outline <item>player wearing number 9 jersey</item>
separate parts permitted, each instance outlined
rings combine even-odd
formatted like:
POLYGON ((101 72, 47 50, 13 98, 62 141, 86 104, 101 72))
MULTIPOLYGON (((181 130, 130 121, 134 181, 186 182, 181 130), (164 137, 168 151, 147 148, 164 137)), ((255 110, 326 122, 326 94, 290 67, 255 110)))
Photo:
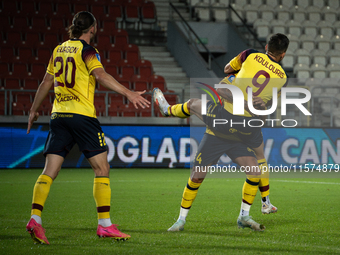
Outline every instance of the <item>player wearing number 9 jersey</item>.
POLYGON ((66 156, 76 143, 87 159, 95 173, 93 188, 93 194, 96 205, 98 219, 97 236, 125 240, 131 237, 119 231, 111 221, 110 216, 111 192, 109 174, 110 167, 107 158, 107 150, 104 134, 96 117, 94 102, 95 85, 97 80, 103 86, 124 96, 137 108, 149 107, 150 102, 141 96, 144 92, 132 92, 119 83, 104 70, 97 50, 89 45, 93 40, 97 30, 96 18, 89 12, 84 11, 76 14, 69 29, 70 39, 55 48, 43 80, 38 89, 30 110, 27 133, 29 133, 33 123, 39 116, 38 111, 39 107, 48 94, 50 89, 54 85, 55 97, 50 123, 50 127, 44 150, 46 158, 44 169, 35 184, 33 192, 31 218, 26 227, 35 242, 49 244, 42 226, 41 215, 53 181, 57 177, 66 156))
POLYGON ((93 75, 89 75, 95 68, 103 68, 98 51, 83 40, 75 39, 71 39, 55 47, 46 72, 55 76, 54 83, 55 98, 52 111, 61 113, 63 112, 79 114, 96 118, 96 111, 93 103, 95 90, 96 79, 93 75))
MULTIPOLYGON (((202 99, 193 98, 182 104, 169 105, 160 89, 154 89, 154 100, 164 117, 173 116, 187 119, 192 113, 200 118, 208 126, 197 150, 190 177, 183 193, 179 218, 167 231, 178 231, 183 230, 187 215, 196 197, 199 188, 207 173, 204 167, 216 164, 221 156, 225 153, 237 164, 244 169, 256 169, 267 164, 263 151, 264 145, 260 127, 247 127, 241 123, 246 123, 254 118, 246 106, 245 114, 234 115, 232 111, 233 96, 228 89, 218 89, 217 93, 222 97, 223 105, 215 104, 211 100, 206 103, 206 115, 201 115, 202 99), (225 125, 213 125, 215 119, 229 120, 225 125), (231 120, 238 124, 231 126, 231 120)), ((220 82, 238 86, 242 91, 244 96, 247 100, 247 87, 253 87, 253 104, 262 110, 271 99, 273 86, 279 89, 286 84, 287 76, 279 64, 284 56, 289 44, 288 38, 282 34, 274 34, 266 46, 266 55, 251 49, 242 52, 227 64, 224 71, 229 75, 220 82)), ((261 211, 266 214, 276 212, 277 208, 272 205, 269 200, 269 183, 268 176, 262 175, 261 171, 247 172, 247 178, 242 191, 243 195, 240 214, 237 220, 238 227, 248 227, 254 230, 263 231, 264 226, 254 221, 249 215, 250 207, 254 200, 258 188, 260 189, 263 203, 261 211)))
MULTIPOLYGON (((247 88, 251 86, 253 93, 253 97, 266 106, 271 102, 273 95, 273 88, 277 88, 278 93, 280 93, 281 88, 287 85, 287 75, 279 63, 284 57, 289 44, 288 38, 282 34, 275 34, 270 39, 265 48, 266 53, 261 53, 253 49, 249 49, 242 52, 230 61, 225 68, 225 73, 230 74, 237 72, 237 77, 233 80, 232 84, 240 88, 245 98, 248 98, 247 88)), ((260 190, 262 199, 262 206, 261 210, 263 214, 276 213, 278 209, 270 203, 269 196, 269 172, 262 172, 260 178, 247 178, 243 185, 242 194, 242 198, 240 214, 238 220, 239 226, 243 226, 242 219, 249 216, 250 208, 256 195, 258 189, 260 190)), ((260 168, 269 169, 264 154, 264 146, 261 128, 248 128, 252 135, 250 139, 253 143, 249 144, 254 151, 260 168)), ((233 100, 228 90, 218 89, 218 93, 224 98, 224 108, 232 114, 233 100)), ((245 112, 242 116, 250 119, 252 115, 246 106, 245 112)), ((223 79, 220 83, 230 83, 228 79, 223 79)))
MULTIPOLYGON (((275 86, 279 92, 281 88, 287 84, 287 76, 280 64, 273 59, 270 55, 262 53, 253 49, 249 49, 242 52, 230 61, 228 67, 230 73, 237 72, 237 78, 233 80, 232 84, 240 88, 243 94, 244 98, 248 98, 247 88, 251 87, 253 92, 253 96, 259 97, 266 104, 272 99, 273 89, 275 86)), ((232 102, 224 100, 224 108, 233 115, 232 102)), ((253 115, 246 109, 245 113, 240 115, 243 116, 250 117, 253 115)), ((220 82, 223 83, 230 83, 228 79, 231 77, 227 77, 220 82)))

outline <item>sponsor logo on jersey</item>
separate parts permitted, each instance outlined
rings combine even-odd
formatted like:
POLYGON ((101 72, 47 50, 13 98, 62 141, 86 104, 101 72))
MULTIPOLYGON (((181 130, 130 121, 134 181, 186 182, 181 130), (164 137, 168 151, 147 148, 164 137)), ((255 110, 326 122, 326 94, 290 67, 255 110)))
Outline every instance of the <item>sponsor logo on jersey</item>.
POLYGON ((69 94, 66 94, 56 93, 56 99, 58 103, 70 101, 74 100, 78 102, 80 102, 80 100, 77 96, 69 94))

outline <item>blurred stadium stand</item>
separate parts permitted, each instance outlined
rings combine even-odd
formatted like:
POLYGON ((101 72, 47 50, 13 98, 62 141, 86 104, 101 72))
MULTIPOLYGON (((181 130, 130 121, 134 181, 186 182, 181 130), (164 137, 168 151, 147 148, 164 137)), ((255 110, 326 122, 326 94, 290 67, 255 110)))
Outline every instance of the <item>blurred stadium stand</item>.
MULTIPOLYGON (((290 85, 295 86, 304 86, 313 91, 310 108, 313 113, 313 119, 303 119, 303 125, 324 126, 340 126, 340 90, 340 30, 340 5, 338 0, 163 0, 97 0, 90 4, 80 2, 75 0, 67 1, 9 1, 1 0, 0 4, 1 20, 0 49, 0 94, 1 102, 0 115, 27 115, 27 101, 17 102, 16 92, 27 93, 31 101, 37 85, 43 77, 45 68, 53 48, 60 43, 68 39, 67 28, 71 23, 73 15, 79 11, 86 10, 93 12, 98 22, 98 33, 94 46, 99 50, 105 69, 125 86, 131 89, 147 89, 149 97, 153 87, 160 87, 174 103, 191 97, 187 90, 189 83, 190 72, 180 67, 174 53, 166 47, 167 39, 168 22, 196 22, 218 24, 229 24, 237 30, 240 37, 249 47, 263 51, 263 46, 271 35, 278 32, 287 34, 291 42, 282 65, 291 78, 295 78, 290 85), (323 99, 318 99, 319 93, 322 93, 323 99)), ((133 112, 130 104, 123 100, 113 100, 116 95, 97 84, 97 92, 106 98, 96 102, 98 116, 127 116, 147 117, 154 116, 154 109, 133 112)), ((42 115, 49 115, 49 107, 43 106, 42 115)), ((209 63, 210 56, 208 57, 198 50, 203 58, 209 63)), ((47 101, 52 102, 52 96, 47 101)))

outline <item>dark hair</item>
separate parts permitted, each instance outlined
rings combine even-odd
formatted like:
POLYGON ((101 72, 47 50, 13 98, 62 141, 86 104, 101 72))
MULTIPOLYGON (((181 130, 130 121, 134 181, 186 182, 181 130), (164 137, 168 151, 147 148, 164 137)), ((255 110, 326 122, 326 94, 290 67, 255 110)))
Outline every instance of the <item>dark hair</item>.
POLYGON ((268 52, 269 52, 275 56, 276 56, 285 52, 286 52, 287 49, 289 44, 289 40, 287 36, 283 34, 279 33, 277 33, 270 37, 268 44, 268 52))
POLYGON ((72 25, 69 27, 68 31, 70 38, 79 38, 83 33, 87 33, 91 27, 95 25, 96 24, 96 20, 92 13, 86 11, 83 11, 76 13, 72 21, 72 25))

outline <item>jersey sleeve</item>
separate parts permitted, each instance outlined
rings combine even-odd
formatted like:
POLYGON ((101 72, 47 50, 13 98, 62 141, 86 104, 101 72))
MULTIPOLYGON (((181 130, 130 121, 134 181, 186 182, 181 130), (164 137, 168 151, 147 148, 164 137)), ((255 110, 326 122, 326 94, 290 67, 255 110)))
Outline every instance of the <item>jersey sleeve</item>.
POLYGON ((54 50, 50 58, 49 63, 47 67, 47 68, 46 72, 52 75, 54 75, 54 69, 53 58, 54 52, 59 48, 59 44, 54 50))
POLYGON ((248 49, 242 52, 231 60, 229 64, 235 71, 239 71, 241 68, 242 64, 247 58, 250 54, 254 53, 258 53, 259 51, 252 49, 248 49))
POLYGON ((98 68, 103 68, 103 66, 100 61, 100 56, 98 50, 93 47, 89 45, 85 45, 82 52, 82 57, 84 62, 87 67, 89 74, 95 69, 98 68))
POLYGON ((287 87, 288 85, 288 78, 287 78, 285 83, 284 84, 280 89, 280 91, 279 89, 277 96, 278 94, 278 99, 281 95, 281 90, 283 87, 287 87))
POLYGON ((54 75, 53 60, 53 54, 50 58, 48 66, 46 72, 52 75, 54 75))

